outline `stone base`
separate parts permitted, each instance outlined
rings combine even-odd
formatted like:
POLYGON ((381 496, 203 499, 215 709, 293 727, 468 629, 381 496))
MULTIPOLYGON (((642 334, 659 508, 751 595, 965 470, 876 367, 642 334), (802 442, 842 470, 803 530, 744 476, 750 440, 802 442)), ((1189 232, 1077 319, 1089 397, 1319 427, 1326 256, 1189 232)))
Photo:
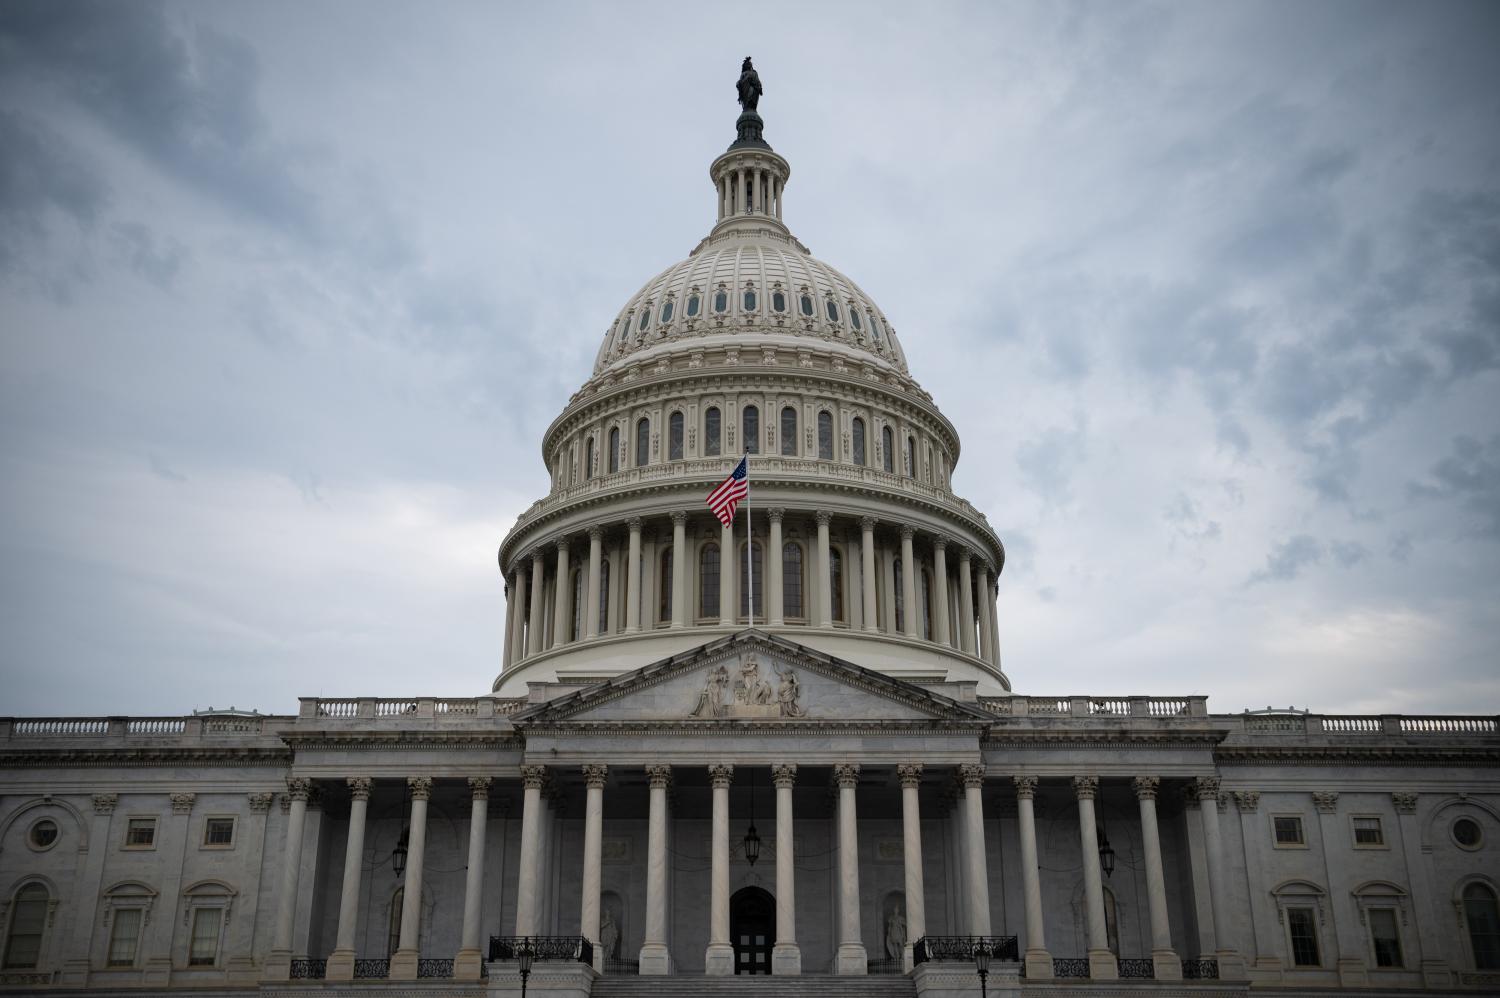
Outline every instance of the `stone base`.
POLYGON ((88 982, 90 967, 88 959, 73 959, 66 960, 55 983, 62 987, 82 988, 87 986, 88 982))
POLYGON ((260 978, 260 968, 253 958, 246 956, 230 957, 226 962, 226 980, 230 985, 245 986, 254 985, 260 978))
MULTIPOLYGON (((457 952, 454 962, 453 979, 459 981, 479 981, 482 977, 484 957, 478 948, 472 949, 462 949, 457 952)), ((330 957, 330 970, 332 965, 332 958, 330 957)))
POLYGON ((272 950, 266 958, 262 970, 261 979, 268 982, 285 981, 290 980, 291 959, 292 959, 290 951, 272 950))
POLYGON ((801 959, 800 948, 796 943, 791 944, 778 944, 773 947, 772 956, 772 976, 795 976, 801 974, 801 959))
POLYGON ((1112 951, 1106 950, 1089 950, 1087 954, 1091 979, 1097 981, 1109 981, 1118 980, 1118 963, 1112 951))
MULTIPOLYGON (((142 984, 148 987, 155 987, 164 988, 169 985, 172 973, 172 966, 170 958, 162 957, 155 957, 147 960, 144 967, 142 977, 142 984)), ((291 967, 288 963, 288 975, 291 967)))
POLYGON ((1170 949, 1158 949, 1152 951, 1152 957, 1155 979, 1159 981, 1182 981, 1182 966, 1181 959, 1175 951, 1170 949))
POLYGON ((1054 975, 1053 959, 1048 951, 1044 949, 1026 949, 1024 956, 1025 977, 1029 980, 1051 980, 1054 975))
POLYGON ((728 976, 734 974, 734 951, 733 946, 727 943, 711 944, 707 947, 705 958, 705 976, 728 976))
POLYGON ((390 957, 388 979, 392 981, 415 981, 417 976, 419 953, 414 949, 399 949, 390 957))
MULTIPOLYGON (((916 967, 911 976, 917 996, 921 998, 974 998, 981 992, 981 983, 971 961, 957 962, 927 962, 916 967)), ((1011 964, 1008 970, 991 970, 985 983, 985 992, 992 998, 1020 998, 1022 991, 1016 968, 1011 964)), ((1050 958, 1048 968, 1050 973, 1050 958)))
POLYGON ((353 981, 355 953, 352 949, 334 949, 328 958, 326 967, 325 980, 332 981, 353 981))
MULTIPOLYGON (((528 994, 546 995, 550 998, 589 998, 594 983, 600 976, 587 964, 564 961, 536 961, 526 984, 528 994)), ((521 993, 522 981, 515 961, 499 961, 489 964, 490 977, 487 992, 495 998, 508 998, 521 993)))
POLYGON ((1453 987, 1454 982, 1452 972, 1446 961, 1436 960, 1422 960, 1421 967, 1424 988, 1433 989, 1444 989, 1453 987))
POLYGON ((1244 956, 1237 951, 1231 950, 1218 950, 1215 955, 1218 963, 1219 979, 1226 981, 1248 981, 1248 967, 1244 956))
POLYGON ((639 975, 644 976, 663 976, 672 974, 671 958, 666 944, 656 943, 647 943, 642 946, 639 956, 639 975))
POLYGON ((866 975, 868 971, 868 963, 867 952, 862 943, 843 943, 838 946, 835 964, 835 973, 839 975, 866 975))
MULTIPOLYGON (((1363 960, 1351 958, 1340 958, 1337 962, 1337 968, 1341 987, 1369 987, 1369 972, 1363 960)), ((1221 962, 1221 978, 1224 976, 1221 962)))

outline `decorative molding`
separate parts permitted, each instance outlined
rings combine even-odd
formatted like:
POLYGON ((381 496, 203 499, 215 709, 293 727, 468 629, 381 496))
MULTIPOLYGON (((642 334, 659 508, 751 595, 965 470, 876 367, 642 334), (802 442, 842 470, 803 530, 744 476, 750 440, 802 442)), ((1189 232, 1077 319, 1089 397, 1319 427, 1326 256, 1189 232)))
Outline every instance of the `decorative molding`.
POLYGON ((772 777, 773 783, 778 789, 785 788, 790 788, 794 785, 798 766, 794 763, 783 763, 772 765, 772 777))
POLYGON ((609 768, 603 764, 583 764, 582 769, 585 780, 586 787, 590 789, 602 789, 606 781, 609 768))
POLYGON ((1076 776, 1071 779, 1076 799, 1080 800, 1093 800, 1097 795, 1099 778, 1095 776, 1076 776))
POLYGON ((287 777, 286 782, 289 800, 307 802, 311 796, 312 786, 312 780, 304 777, 287 777))
POLYGON ((1156 800, 1160 784, 1160 778, 1152 776, 1143 776, 1132 779, 1132 786, 1138 800, 1156 800))
POLYGON ((407 782, 412 800, 428 800, 431 796, 433 782, 432 777, 416 776, 407 778, 407 782))
POLYGON ((965 789, 982 789, 986 768, 983 764, 967 763, 958 767, 959 778, 965 789))
POLYGON ((1012 778, 1015 786, 1017 799, 1034 799, 1039 777, 1033 776, 1017 776, 1012 778))
POLYGON ((1257 812, 1261 795, 1259 791, 1233 791, 1233 796, 1237 809, 1243 813, 1252 813, 1257 812))
POLYGON ((1416 814, 1419 793, 1411 792, 1393 792, 1391 796, 1392 802, 1398 813, 1405 814, 1416 814))
POLYGON ((488 800, 493 778, 485 776, 479 777, 469 777, 467 781, 471 791, 471 800, 488 800))
POLYGON ((785 514, 785 509, 781 507, 771 507, 766 510, 767 517, 771 523, 779 523, 783 521, 785 514))
POLYGON ((249 807, 253 813, 264 813, 268 812, 276 796, 274 793, 264 792, 262 793, 252 793, 248 795, 249 807))
POLYGON ((733 765, 717 763, 709 765, 708 769, 711 785, 715 789, 726 789, 731 785, 734 769, 733 765))
POLYGON ((546 781, 548 772, 547 767, 540 765, 523 765, 519 766, 524 789, 541 789, 546 781))
POLYGON ((919 787, 923 774, 924 768, 922 763, 902 763, 897 765, 897 771, 901 786, 905 788, 915 788, 919 787))
POLYGON ((1194 789, 1200 802, 1204 800, 1217 800, 1220 788, 1220 780, 1216 777, 1199 777, 1194 782, 1194 789))
POLYGON ((1336 812, 1339 793, 1330 791, 1314 791, 1312 795, 1314 805, 1321 814, 1332 814, 1336 812))
POLYGON ((670 786, 672 781, 672 769, 670 765, 658 764, 652 764, 646 766, 649 787, 653 789, 664 789, 670 786))
POLYGON ((860 764, 842 763, 833 766, 834 781, 840 789, 851 789, 857 786, 861 770, 860 764))
POLYGON ((95 813, 108 815, 113 813, 119 799, 119 793, 102 793, 92 795, 93 808, 95 813))
POLYGON ((373 784, 373 779, 369 777, 350 777, 346 779, 346 783, 350 790, 352 800, 369 800, 373 784))

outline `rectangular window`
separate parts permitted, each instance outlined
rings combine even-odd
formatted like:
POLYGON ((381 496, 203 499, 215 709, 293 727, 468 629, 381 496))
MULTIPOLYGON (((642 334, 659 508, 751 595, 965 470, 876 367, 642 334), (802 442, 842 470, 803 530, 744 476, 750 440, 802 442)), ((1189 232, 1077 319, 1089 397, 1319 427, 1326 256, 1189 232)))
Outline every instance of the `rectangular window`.
POLYGON ((1371 908, 1366 913, 1376 966, 1380 968, 1399 968, 1403 966, 1402 953, 1395 911, 1390 908, 1371 908))
POLYGON ((1286 910, 1286 915, 1292 954, 1293 965, 1300 967, 1315 967, 1321 965, 1317 935, 1316 913, 1312 907, 1291 907, 1286 910))
POLYGON ((127 826, 125 848, 146 849, 154 848, 154 839, 156 827, 156 818, 130 818, 127 826))
POLYGON ((109 967, 132 966, 134 963, 142 920, 142 909, 136 908, 115 909, 111 928, 107 960, 109 967))
POLYGON ((211 966, 216 963, 219 946, 223 909, 216 907, 197 908, 193 915, 189 954, 189 966, 211 966))
POLYGON ((233 843, 235 821, 234 817, 210 817, 205 822, 203 843, 204 847, 230 847, 233 843))
POLYGON ((1277 848, 1288 847, 1301 847, 1305 845, 1302 820, 1301 816, 1274 816, 1273 820, 1275 844, 1277 848))
POLYGON ((1365 848, 1380 848, 1385 846, 1381 819, 1377 816, 1356 816, 1352 818, 1355 846, 1365 848))

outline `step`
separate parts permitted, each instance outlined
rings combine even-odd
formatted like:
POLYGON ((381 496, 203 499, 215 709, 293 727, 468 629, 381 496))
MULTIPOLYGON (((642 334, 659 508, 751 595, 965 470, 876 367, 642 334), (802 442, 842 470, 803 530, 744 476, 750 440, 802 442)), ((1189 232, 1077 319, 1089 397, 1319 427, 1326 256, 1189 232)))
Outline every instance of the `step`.
POLYGON ((895 975, 853 976, 812 975, 784 976, 734 976, 710 977, 698 975, 656 976, 647 977, 606 975, 594 983, 591 994, 595 998, 669 998, 700 995, 751 996, 758 998, 854 998, 859 995, 877 998, 915 998, 915 985, 909 977, 895 975))

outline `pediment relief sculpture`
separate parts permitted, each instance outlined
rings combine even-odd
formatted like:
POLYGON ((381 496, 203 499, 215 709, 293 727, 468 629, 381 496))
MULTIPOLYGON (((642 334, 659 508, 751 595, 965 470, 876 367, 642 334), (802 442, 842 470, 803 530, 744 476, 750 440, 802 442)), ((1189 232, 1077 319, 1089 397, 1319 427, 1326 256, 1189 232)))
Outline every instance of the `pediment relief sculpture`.
POLYGON ((800 704, 801 686, 792 668, 775 669, 778 682, 774 689, 768 679, 761 675, 758 657, 749 653, 740 660, 738 679, 731 684, 729 670, 722 664, 708 670, 703 687, 689 716, 697 718, 801 718, 807 716, 805 708, 800 704))

